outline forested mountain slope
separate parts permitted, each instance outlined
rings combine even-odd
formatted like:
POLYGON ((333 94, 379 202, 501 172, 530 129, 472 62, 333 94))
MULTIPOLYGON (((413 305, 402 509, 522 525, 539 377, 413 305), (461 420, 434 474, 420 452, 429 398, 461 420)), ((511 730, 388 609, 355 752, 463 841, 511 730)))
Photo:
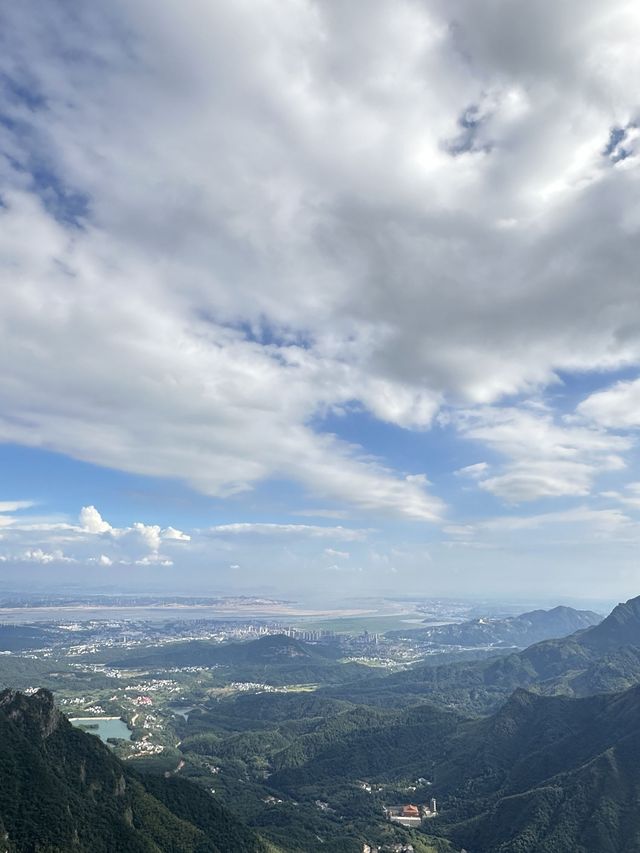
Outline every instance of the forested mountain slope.
POLYGON ((439 787, 452 808, 442 816, 449 836, 475 853, 631 853, 640 850, 640 815, 637 806, 640 796, 640 688, 636 687, 619 694, 600 695, 577 700, 560 697, 546 697, 518 691, 496 716, 468 727, 450 747, 450 751, 438 765, 439 787))
POLYGON ((640 686, 623 692, 573 699, 562 696, 544 696, 518 689, 504 706, 491 717, 468 720, 425 706, 403 713, 376 730, 346 734, 303 765, 274 773, 269 783, 286 791, 311 789, 315 786, 356 784, 363 777, 374 784, 425 777, 434 783, 414 793, 417 803, 435 793, 440 805, 440 816, 429 824, 429 832, 438 832, 472 853, 626 853, 640 850, 640 703, 640 686))
POLYGON ((118 850, 130 853, 266 853, 267 848, 253 832, 240 824, 204 790, 182 780, 160 777, 147 780, 124 765, 95 737, 74 728, 55 707, 50 692, 41 690, 30 697, 12 690, 0 693, 0 823, 5 839, 3 849, 10 853, 111 853, 118 850))
POLYGON ((561 639, 549 640, 533 645, 522 651, 482 661, 430 665, 420 664, 408 670, 383 677, 365 679, 351 685, 326 689, 326 695, 357 702, 368 702, 376 704, 398 704, 400 696, 406 705, 426 698, 470 713, 486 713, 498 708, 515 689, 533 687, 542 692, 584 696, 597 692, 622 690, 640 682, 640 597, 618 605, 606 619, 599 624, 561 639))
POLYGON ((339 646, 328 644, 319 646, 282 635, 268 635, 252 641, 222 643, 206 640, 169 643, 152 649, 134 650, 125 656, 109 658, 109 663, 118 667, 141 667, 160 672, 169 667, 175 666, 228 667, 237 680, 262 680, 275 685, 286 683, 311 683, 336 684, 358 679, 371 673, 368 667, 355 663, 343 663, 339 661, 341 654, 339 646))

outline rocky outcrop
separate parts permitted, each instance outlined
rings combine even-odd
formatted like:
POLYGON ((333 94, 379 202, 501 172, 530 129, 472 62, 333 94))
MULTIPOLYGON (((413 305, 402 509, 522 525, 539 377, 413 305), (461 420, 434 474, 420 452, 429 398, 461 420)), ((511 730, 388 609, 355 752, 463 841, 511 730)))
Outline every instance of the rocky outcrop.
POLYGON ((41 739, 46 739, 62 724, 68 724, 66 719, 56 707, 51 692, 45 689, 41 689, 29 696, 15 690, 5 690, 0 693, 0 710, 15 724, 26 733, 32 736, 36 733, 41 739))

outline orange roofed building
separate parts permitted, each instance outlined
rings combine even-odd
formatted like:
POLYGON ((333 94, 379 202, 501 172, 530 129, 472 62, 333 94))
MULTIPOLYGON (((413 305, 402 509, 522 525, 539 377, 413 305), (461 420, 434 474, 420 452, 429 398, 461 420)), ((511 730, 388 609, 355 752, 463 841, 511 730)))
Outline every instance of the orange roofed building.
POLYGON ((417 827, 421 825, 422 819, 419 808, 414 803, 401 806, 390 806, 385 809, 387 819, 393 822, 406 827, 417 827))

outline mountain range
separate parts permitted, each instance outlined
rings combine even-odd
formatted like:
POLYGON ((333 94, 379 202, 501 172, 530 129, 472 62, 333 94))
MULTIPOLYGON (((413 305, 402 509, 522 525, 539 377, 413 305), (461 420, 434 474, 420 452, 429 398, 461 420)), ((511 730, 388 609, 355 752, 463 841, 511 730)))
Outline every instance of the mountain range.
POLYGON ((534 694, 519 688, 499 711, 489 717, 470 719, 426 705, 405 712, 373 729, 345 734, 301 765, 274 773, 269 784, 285 793, 312 796, 329 784, 337 789, 357 785, 362 778, 374 786, 399 784, 401 779, 429 779, 428 784, 414 788, 411 796, 415 802, 426 801, 436 792, 441 815, 428 828, 471 853, 636 853, 640 848, 640 813, 636 807, 640 797, 640 685, 621 693, 602 694, 581 699, 534 694))
MULTIPOLYGON (((420 804, 437 795, 440 815, 409 835, 416 850, 497 853, 630 853, 640 848, 640 597, 618 605, 607 618, 560 639, 546 639, 525 649, 481 661, 439 664, 423 663, 394 674, 363 677, 309 692, 225 695, 203 700, 181 725, 180 753, 186 765, 181 773, 142 774, 94 737, 70 726, 45 689, 28 696, 10 689, 0 694, 0 833, 7 853, 129 853, 244 853, 309 852, 317 842, 332 853, 362 849, 363 838, 382 838, 389 828, 382 815, 382 806, 408 796, 420 804), (206 790, 215 764, 217 800, 206 790), (239 822, 229 808, 251 823, 252 829, 239 822)), ((342 665, 336 650, 277 636, 246 643, 188 643, 131 654, 126 660, 161 669, 178 661, 266 673, 309 668, 331 674, 342 665)), ((527 613, 529 625, 539 619, 527 613)))
POLYGON ((467 713, 489 713, 499 707, 515 689, 523 687, 550 694, 561 693, 577 697, 601 692, 622 690, 640 682, 640 596, 617 606, 612 613, 596 625, 559 639, 544 640, 521 651, 478 661, 437 664, 437 659, 388 676, 372 677, 347 685, 325 689, 327 695, 355 702, 393 706, 408 705, 427 699, 467 713))
POLYGON ((471 853, 636 853, 640 848, 640 699, 640 597, 617 606, 603 622, 564 639, 539 643, 520 653, 488 662, 440 667, 423 667, 386 677, 398 689, 411 690, 423 703, 403 710, 385 712, 357 731, 345 731, 326 744, 311 743, 306 758, 289 749, 277 756, 270 784, 286 792, 313 796, 316 789, 354 785, 364 779, 373 785, 398 785, 406 779, 421 779, 411 796, 420 803, 437 791, 441 812, 428 828, 471 853), (496 698, 507 690, 511 694, 492 714, 475 718, 427 700, 435 693, 454 696, 474 689, 496 698), (608 688, 621 681, 632 682, 626 690, 611 692, 608 688), (529 691, 516 685, 526 681, 529 691))
POLYGON ((522 648, 544 640, 566 636, 575 632, 595 625, 602 621, 602 616, 592 611, 579 610, 564 606, 558 606, 549 610, 540 609, 513 616, 499 618, 486 616, 456 624, 440 625, 417 629, 394 630, 386 634, 391 637, 402 637, 429 642, 436 646, 448 646, 452 645, 468 647, 491 646, 517 647, 522 648))

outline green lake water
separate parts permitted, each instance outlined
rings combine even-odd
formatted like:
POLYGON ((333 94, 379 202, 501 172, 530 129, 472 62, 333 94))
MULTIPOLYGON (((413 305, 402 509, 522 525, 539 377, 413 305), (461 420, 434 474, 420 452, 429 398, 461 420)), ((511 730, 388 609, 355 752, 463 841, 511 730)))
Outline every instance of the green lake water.
POLYGON ((74 718, 70 720, 73 725, 99 737, 106 744, 109 738, 131 739, 132 733, 125 722, 118 718, 92 717, 93 718, 74 718))

